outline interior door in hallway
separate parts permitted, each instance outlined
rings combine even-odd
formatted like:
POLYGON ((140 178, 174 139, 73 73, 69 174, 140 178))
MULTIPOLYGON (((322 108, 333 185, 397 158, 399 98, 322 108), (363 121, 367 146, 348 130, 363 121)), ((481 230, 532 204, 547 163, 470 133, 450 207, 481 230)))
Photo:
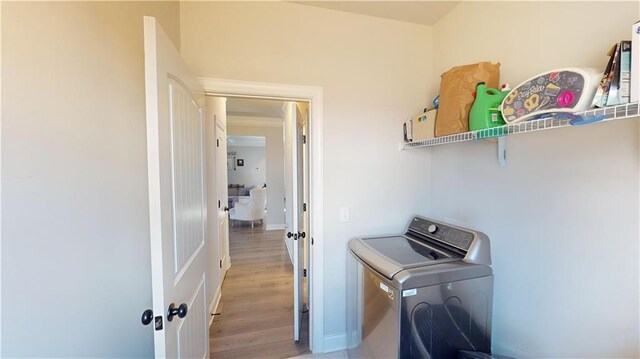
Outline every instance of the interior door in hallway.
POLYGON ((308 259, 309 249, 308 245, 310 238, 307 234, 309 233, 308 218, 308 167, 307 135, 308 125, 308 107, 306 103, 297 103, 296 106, 296 159, 297 208, 296 215, 298 235, 296 246, 297 250, 297 262, 296 275, 294 274, 296 290, 296 305, 299 314, 298 323, 298 334, 302 329, 302 313, 306 310, 304 305, 309 294, 305 282, 306 273, 311 273, 308 269, 309 263, 308 259))
POLYGON ((212 97, 215 111, 216 131, 216 171, 218 202, 218 206, 217 210, 220 252, 220 282, 221 284, 230 265, 229 244, 229 218, 228 214, 229 210, 228 203, 227 150, 226 117, 226 103, 227 99, 223 97, 212 97))
POLYGON ((303 153, 302 148, 303 144, 302 121, 302 115, 296 102, 290 102, 286 104, 285 123, 285 150, 287 154, 287 160, 285 165, 286 173, 286 218, 287 238, 292 249, 294 292, 294 338, 297 342, 300 338, 304 295, 304 240, 303 229, 300 225, 303 214, 303 185, 302 181, 303 165, 303 153))
POLYGON ((224 206, 227 194, 222 187, 227 185, 219 183, 226 180, 226 176, 221 179, 221 171, 227 168, 223 165, 226 159, 221 163, 221 159, 224 155, 225 148, 218 145, 224 142, 224 126, 226 115, 226 98, 211 96, 206 96, 205 101, 207 115, 205 125, 206 131, 205 144, 206 142, 207 183, 206 187, 207 199, 208 249, 209 257, 208 270, 207 274, 209 278, 208 282, 209 290, 208 304, 210 312, 214 311, 220 297, 222 289, 222 282, 224 278, 224 272, 229 266, 228 241, 228 233, 225 224, 224 206))
POLYGON ((305 294, 303 301, 305 304, 304 310, 310 310, 311 284, 311 247, 310 224, 310 213, 312 209, 310 201, 310 146, 309 142, 310 138, 309 133, 309 103, 299 103, 301 114, 301 126, 302 142, 299 146, 302 157, 299 160, 299 181, 302 187, 298 189, 302 195, 301 196, 302 208, 299 219, 299 226, 303 234, 303 253, 304 260, 303 264, 305 276, 305 280, 303 282, 305 294))
POLYGON ((204 142, 204 92, 195 78, 190 73, 176 49, 153 17, 144 17, 145 79, 150 238, 151 242, 151 262, 155 357, 202 358, 209 356, 206 267, 208 259, 206 236, 206 216, 204 142))

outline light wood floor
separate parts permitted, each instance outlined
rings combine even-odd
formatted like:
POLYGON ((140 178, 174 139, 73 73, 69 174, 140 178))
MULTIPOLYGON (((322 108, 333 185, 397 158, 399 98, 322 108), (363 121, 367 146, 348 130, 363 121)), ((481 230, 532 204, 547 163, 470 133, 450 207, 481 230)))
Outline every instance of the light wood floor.
POLYGON ((308 319, 304 318, 301 340, 296 343, 293 339, 293 268, 284 243, 284 231, 265 231, 264 226, 260 226, 256 224, 253 230, 248 224, 236 225, 230 229, 230 248, 231 265, 223 283, 221 300, 217 312, 221 314, 216 316, 210 329, 211 358, 287 358, 308 353, 308 319))

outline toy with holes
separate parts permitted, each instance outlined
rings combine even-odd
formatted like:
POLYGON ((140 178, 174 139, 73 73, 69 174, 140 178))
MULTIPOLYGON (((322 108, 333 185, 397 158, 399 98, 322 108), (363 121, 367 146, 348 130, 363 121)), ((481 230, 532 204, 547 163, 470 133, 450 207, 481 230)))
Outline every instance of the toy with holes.
POLYGON ((484 82, 479 82, 476 87, 476 95, 475 100, 470 110, 469 117, 469 129, 473 131, 506 125, 500 112, 499 107, 503 100, 509 92, 509 88, 507 84, 502 84, 502 90, 498 90, 493 88, 487 88, 484 82))
POLYGON ((527 80, 509 92, 501 106, 501 112, 506 123, 510 124, 529 120, 550 113, 572 113, 588 109, 590 105, 602 75, 598 70, 587 68, 564 68, 540 74, 527 80))

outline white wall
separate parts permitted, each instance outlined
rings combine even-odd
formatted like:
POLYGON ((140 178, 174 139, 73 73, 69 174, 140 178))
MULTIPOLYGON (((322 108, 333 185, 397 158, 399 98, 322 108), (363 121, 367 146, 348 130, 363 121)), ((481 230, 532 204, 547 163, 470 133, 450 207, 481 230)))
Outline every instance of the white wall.
POLYGON ((258 186, 260 187, 267 182, 266 177, 266 170, 267 166, 266 159, 266 147, 242 146, 230 146, 228 148, 228 152, 236 152, 235 159, 244 159, 244 166, 236 166, 235 169, 228 170, 228 183, 243 184, 247 187, 252 186, 258 186))
MULTIPOLYGON (((486 232, 491 239, 495 281, 493 346, 496 353, 518 357, 640 357, 639 340, 639 193, 638 122, 633 120, 509 137, 507 141, 507 166, 498 168, 495 144, 482 142, 449 145, 433 148, 431 170, 432 213, 436 218, 456 220, 486 232)), ((543 2, 464 2, 434 26, 436 62, 433 80, 452 66, 486 60, 502 62, 502 81, 515 85, 542 71, 571 66, 590 66, 603 69, 607 62, 606 52, 615 41, 630 38, 630 26, 640 15, 638 2, 616 3, 609 2, 571 3, 543 2)))
POLYGON ((455 65, 485 60, 502 61, 502 78, 513 85, 538 72, 565 65, 604 67, 606 51, 613 42, 629 37, 629 25, 639 17, 638 3, 463 3, 432 28, 286 3, 117 3, 2 3, 3 58, 2 157, 2 299, 3 309, 2 356, 152 357, 152 328, 140 325, 140 313, 151 306, 150 267, 148 233, 142 32, 142 15, 155 15, 199 76, 320 86, 324 87, 325 255, 325 321, 325 350, 345 343, 346 242, 354 236, 398 232, 415 212, 455 220, 485 231, 492 239, 496 284, 494 320, 494 348, 501 354, 535 357, 638 356, 638 215, 638 125, 634 120, 510 137, 507 168, 497 168, 493 143, 468 143, 400 153, 395 150, 401 138, 400 124, 426 104, 439 84, 439 74, 455 65), (351 223, 339 223, 338 210, 343 206, 351 207, 351 223))
POLYGON ((427 104, 432 94, 427 93, 432 69, 432 30, 427 27, 283 2, 181 2, 181 53, 197 75, 217 78, 321 86, 324 92, 324 238, 316 239, 324 241, 325 309, 325 350, 346 345, 346 244, 349 239, 362 235, 399 232, 406 224, 409 217, 416 213, 427 213, 429 205, 428 185, 425 181, 430 167, 429 153, 425 151, 401 152, 397 150, 402 137, 401 124, 427 104), (340 206, 351 207, 351 222, 339 223, 340 206))
POLYGON ((2 2, 2 194, 2 357, 153 357, 153 328, 140 323, 141 312, 151 307, 151 284, 147 186, 143 40, 143 15, 156 16, 173 41, 179 46, 179 8, 177 2, 65 2, 2 2))
POLYGON ((266 223, 268 229, 283 229, 285 221, 284 216, 284 157, 283 128, 281 123, 268 126, 259 126, 251 124, 252 117, 247 117, 229 116, 228 135, 263 136, 266 138, 266 158, 267 208, 266 223))

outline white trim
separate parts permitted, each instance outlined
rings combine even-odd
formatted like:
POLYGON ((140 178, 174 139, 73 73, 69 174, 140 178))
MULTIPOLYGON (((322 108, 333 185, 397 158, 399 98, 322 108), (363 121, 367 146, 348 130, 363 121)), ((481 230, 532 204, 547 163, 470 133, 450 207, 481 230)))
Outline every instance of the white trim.
POLYGON ((291 85, 255 82, 238 80, 220 79, 200 77, 198 79, 205 90, 205 94, 218 96, 241 97, 248 97, 271 99, 302 100, 313 100, 316 95, 322 97, 322 87, 291 85))
POLYGON ((209 312, 210 316, 209 327, 210 327, 214 319, 213 313, 216 313, 217 310, 220 302, 221 296, 221 284, 216 290, 214 297, 209 306, 209 312))
MULTIPOLYGON (((1 233, 3 233, 1 229, 2 227, 2 210, 0 205, 0 268, 2 268, 1 264, 2 252, 1 248, 2 246, 2 237, 1 233)), ((1 64, 2 62, 1 50, 2 38, 1 34, 2 32, 1 27, 2 11, 2 7, 0 4, 0 68, 2 68, 1 64)), ((0 356, 2 353, 2 320, 1 309, 0 312, 0 356)), ((1 204, 2 192, 2 166, 0 166, 0 202, 1 204)), ((1 104, 2 100, 1 91, 2 87, 1 85, 2 81, 0 75, 0 108, 2 108, 1 104)), ((0 129, 2 126, 2 115, 0 110, 0 129)), ((2 295, 0 295, 0 308, 2 308, 2 299, 2 295)), ((2 146, 0 145, 0 159, 2 152, 2 146)), ((2 143, 0 135, 0 144, 2 143)))
POLYGON ((290 260, 293 266, 294 262, 293 253, 293 250, 291 246, 290 242, 294 242, 292 241, 287 241, 286 237, 284 240, 285 244, 290 260))
MULTIPOLYGON (((230 256, 226 256, 225 259, 227 260, 223 260, 223 266, 224 272, 223 270, 225 277, 227 272, 230 269, 231 265, 231 263, 230 256)), ((224 277, 223 276, 222 281, 224 281, 224 277)))
POLYGON ((281 99, 310 101, 310 187, 311 199, 310 236, 315 241, 311 248, 311 261, 310 276, 311 280, 310 301, 310 350, 315 353, 324 353, 324 317, 323 286, 324 282, 323 273, 323 152, 323 87, 276 84, 208 78, 198 78, 205 90, 206 94, 221 96, 242 96, 281 99))
POLYGON ((360 335, 359 331, 355 330, 354 329, 351 333, 349 340, 345 344, 347 347, 347 349, 351 349, 356 347, 359 342, 360 336, 360 335))
POLYGON ((347 348, 347 333, 341 333, 343 334, 328 335, 324 337, 324 343, 323 343, 325 351, 323 352, 328 353, 343 350, 347 348))
POLYGON ((247 126, 266 127, 270 127, 283 128, 283 118, 259 117, 238 116, 232 115, 227 115, 227 125, 236 126, 247 126))
POLYGON ((267 224, 266 229, 266 231, 277 230, 284 230, 285 228, 285 224, 283 223, 281 224, 267 224))

